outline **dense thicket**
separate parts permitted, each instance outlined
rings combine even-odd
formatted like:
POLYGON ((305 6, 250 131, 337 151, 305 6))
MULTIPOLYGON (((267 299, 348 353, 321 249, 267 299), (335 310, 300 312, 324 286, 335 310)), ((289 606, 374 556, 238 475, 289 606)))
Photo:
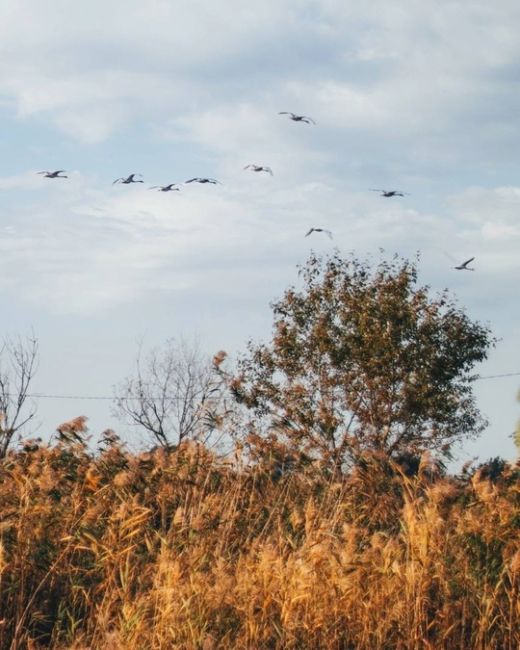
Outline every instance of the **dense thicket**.
POLYGON ((0 467, 0 648, 119 649, 303 649, 307 648, 371 650, 393 648, 518 648, 520 643, 520 468, 497 462, 459 477, 444 476, 427 457, 402 459, 399 464, 377 454, 365 454, 347 477, 329 477, 312 467, 282 474, 242 464, 238 451, 232 458, 218 459, 197 443, 183 443, 175 452, 162 449, 135 455, 125 452, 112 434, 106 436, 106 449, 93 457, 80 442, 64 441, 51 448, 28 443, 24 451, 10 452, 0 467))

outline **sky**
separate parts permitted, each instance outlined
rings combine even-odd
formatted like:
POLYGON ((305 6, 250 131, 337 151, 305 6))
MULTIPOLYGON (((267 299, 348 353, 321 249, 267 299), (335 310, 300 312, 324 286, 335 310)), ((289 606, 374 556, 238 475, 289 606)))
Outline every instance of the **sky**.
MULTIPOLYGON (((304 263, 311 250, 324 254, 335 248, 364 257, 420 256, 420 281, 436 291, 447 287, 471 317, 490 326, 499 343, 476 371, 483 376, 520 373, 520 311, 518 297, 520 234, 520 179, 518 174, 520 87, 520 4, 514 0, 393 0, 351 0, 265 0, 254 5, 236 0, 218 3, 201 0, 92 0, 83 4, 60 0, 0 0, 0 292, 3 314, 0 337, 34 335, 39 341, 40 361, 33 392, 61 396, 112 396, 117 385, 133 371, 138 347, 153 348, 171 337, 195 337, 209 355, 223 348, 233 357, 244 351, 248 340, 268 340, 272 321, 270 304, 297 280, 297 265, 304 263), (217 178, 220 185, 183 185, 180 192, 150 192, 150 185, 180 183, 196 176, 217 178), (311 116, 317 125, 292 122, 280 110, 311 116), (142 173, 144 184, 111 184, 130 173, 142 173), (69 179, 47 179, 36 171, 65 169, 69 179), (452 267, 474 255, 475 272, 458 272, 452 267), (405 197, 384 198, 368 188, 399 189, 405 197), (242 169, 250 163, 272 167, 273 176, 242 169), (332 230, 333 241, 322 234, 304 235, 311 226, 332 230)), ((516 456, 510 435, 520 414, 517 398, 520 375, 481 380, 474 385, 478 403, 490 424, 480 439, 457 450, 459 461, 516 456)), ((47 438, 61 421, 86 414, 94 437, 110 426, 129 438, 138 434, 113 418, 110 401, 60 398, 38 398, 38 414, 29 433, 47 438)))

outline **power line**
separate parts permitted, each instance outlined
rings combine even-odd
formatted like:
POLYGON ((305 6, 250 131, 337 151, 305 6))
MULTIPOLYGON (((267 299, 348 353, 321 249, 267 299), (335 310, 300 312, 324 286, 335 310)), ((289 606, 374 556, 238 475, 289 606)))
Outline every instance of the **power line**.
MULTIPOLYGON (((106 396, 84 395, 73 395, 34 393, 28 393, 24 397, 34 399, 52 399, 75 400, 93 400, 128 401, 140 399, 144 399, 152 401, 173 401, 182 399, 178 396, 165 395, 160 397, 145 396, 128 396, 124 397, 120 396, 106 396)), ((18 398, 18 394, 10 393, 4 393, 5 397, 18 398)))
POLYGON ((487 379, 492 379, 506 377, 519 376, 520 372, 514 372, 512 373, 500 374, 494 375, 482 376, 478 376, 477 375, 476 380, 487 379))
POLYGON ((32 394, 27 394, 27 398, 40 399, 64 399, 75 400, 73 399, 82 400, 107 400, 116 401, 114 400, 127 401, 140 399, 144 399, 152 401, 172 400, 180 400, 179 396, 170 396, 166 395, 161 397, 143 396, 132 397, 110 396, 75 395, 58 395, 38 393, 34 393, 32 394))
MULTIPOLYGON (((26 397, 36 399, 65 399, 98 400, 110 400, 127 399, 131 398, 123 398, 115 396, 96 396, 74 395, 56 395, 48 394, 37 393, 33 394, 28 394, 26 397)), ((157 398, 147 398, 156 400, 157 398)))
MULTIPOLYGON (((27 398, 38 399, 58 399, 69 400, 114 401, 116 400, 127 401, 139 399, 139 397, 134 397, 83 395, 65 395, 37 393, 33 393, 31 394, 27 394, 27 398)), ((476 376, 474 380, 485 380, 520 376, 520 372, 514 372, 510 373, 482 376, 476 376)), ((179 396, 170 396, 166 395, 161 397, 146 397, 144 398, 151 401, 172 400, 178 400, 179 396)), ((8 394, 9 397, 17 397, 17 395, 8 394)))

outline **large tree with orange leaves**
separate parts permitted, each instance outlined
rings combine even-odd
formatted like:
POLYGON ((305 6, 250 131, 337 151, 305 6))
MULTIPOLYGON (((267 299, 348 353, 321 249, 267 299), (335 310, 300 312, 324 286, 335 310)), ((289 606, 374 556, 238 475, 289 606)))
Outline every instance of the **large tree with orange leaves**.
POLYGON ((488 327, 471 320, 446 291, 432 297, 428 286, 419 286, 417 263, 397 257, 373 266, 352 256, 345 258, 336 253, 325 259, 312 254, 300 271, 302 288, 289 287, 282 299, 273 304, 274 329, 271 341, 265 344, 250 343, 239 363, 239 371, 231 385, 237 399, 255 412, 249 442, 268 450, 269 444, 309 459, 317 459, 339 470, 371 448, 392 456, 429 450, 447 454, 453 443, 479 434, 486 424, 476 406, 472 388, 474 364, 485 359, 494 340, 488 327))

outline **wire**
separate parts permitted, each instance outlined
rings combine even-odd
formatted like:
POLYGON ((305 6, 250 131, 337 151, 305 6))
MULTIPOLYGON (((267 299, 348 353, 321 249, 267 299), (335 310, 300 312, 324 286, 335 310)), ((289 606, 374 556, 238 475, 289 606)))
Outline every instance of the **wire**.
MULTIPOLYGON (((128 401, 138 399, 140 398, 138 397, 105 396, 79 395, 61 395, 38 393, 34 393, 32 394, 27 394, 26 398, 41 399, 52 399, 75 400, 90 400, 97 401, 106 400, 115 401, 115 400, 128 401)), ((476 376, 474 380, 485 380, 510 377, 516 376, 520 376, 520 372, 508 373, 483 376, 476 376)), ((169 396, 168 395, 161 397, 146 397, 146 399, 151 401, 172 400, 172 401, 180 398, 177 396, 169 396)), ((16 395, 10 394, 9 397, 17 397, 16 395)))
MULTIPOLYGON (((129 396, 125 397, 117 396, 97 396, 75 395, 55 395, 49 394, 35 393, 33 394, 27 394, 27 398, 40 399, 64 399, 75 400, 108 400, 113 401, 117 400, 126 401, 141 399, 141 397, 129 396)), ((170 396, 166 395, 162 397, 155 397, 143 396, 144 399, 152 401, 171 400, 178 400, 179 396, 170 396)))
MULTIPOLYGON (((38 393, 28 393, 24 397, 34 399, 52 399, 75 400, 108 400, 113 401, 117 400, 124 401, 128 401, 140 399, 144 399, 152 401, 171 400, 171 401, 180 400, 179 396, 165 395, 161 397, 142 396, 128 396, 124 397, 118 396, 104 396, 82 395, 62 395, 38 393)), ((5 397, 18 398, 18 394, 12 393, 4 393, 5 397)))
POLYGON ((506 377, 519 376, 520 372, 515 372, 511 373, 493 375, 483 376, 478 376, 475 378, 476 380, 487 379, 492 379, 506 377))
MULTIPOLYGON (((26 397, 36 399, 71 399, 94 400, 109 400, 128 399, 132 398, 123 398, 115 396, 96 396, 74 395, 56 395, 37 393, 32 394, 28 394, 26 397)), ((156 400, 159 398, 147 398, 156 400)))

